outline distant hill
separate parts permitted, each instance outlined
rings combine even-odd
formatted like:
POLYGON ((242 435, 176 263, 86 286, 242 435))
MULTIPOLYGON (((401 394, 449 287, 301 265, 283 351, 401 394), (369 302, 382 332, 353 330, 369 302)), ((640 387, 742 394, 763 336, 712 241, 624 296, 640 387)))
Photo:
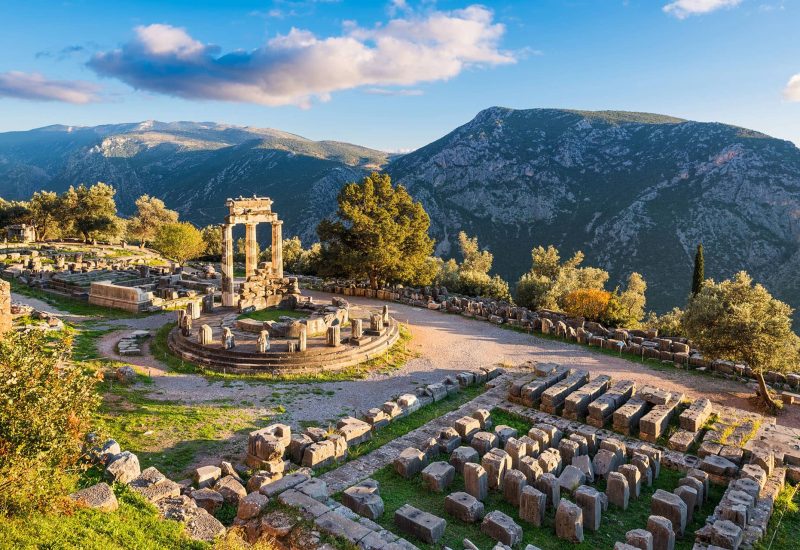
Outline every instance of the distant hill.
POLYGON ((307 244, 315 238, 315 223, 335 210, 335 195, 345 182, 356 180, 372 169, 385 169, 426 205, 439 254, 451 254, 459 229, 474 234, 495 254, 495 269, 512 282, 530 266, 530 248, 555 243, 565 256, 581 248, 590 264, 607 268, 616 284, 634 270, 646 276, 649 306, 661 310, 683 303, 690 287, 693 250, 701 240, 706 250, 706 275, 719 279, 744 268, 789 304, 800 306, 800 176, 800 150, 792 144, 750 130, 717 123, 701 123, 653 114, 609 111, 593 112, 552 109, 513 110, 496 107, 482 111, 471 121, 425 147, 399 157, 351 144, 310 140, 282 131, 197 122, 149 122, 90 127, 53 126, 24 132, 0 133, 0 197, 25 198, 40 188, 62 190, 74 183, 105 181, 117 187, 121 212, 131 214, 134 199, 145 192, 158 196, 199 225, 221 221, 225 197, 256 194, 270 196, 285 223, 284 235, 300 234, 307 244))

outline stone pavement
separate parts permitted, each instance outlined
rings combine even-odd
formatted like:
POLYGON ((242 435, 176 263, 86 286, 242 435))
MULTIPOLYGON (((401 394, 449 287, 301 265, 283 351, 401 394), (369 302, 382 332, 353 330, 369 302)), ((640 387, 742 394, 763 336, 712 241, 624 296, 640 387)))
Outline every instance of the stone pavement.
POLYGON ((509 384, 518 373, 507 373, 488 383, 491 387, 484 393, 472 400, 462 405, 457 409, 443 415, 365 455, 344 464, 338 468, 322 475, 318 478, 325 481, 330 495, 337 493, 372 475, 377 470, 392 463, 395 458, 407 447, 420 448, 428 439, 438 437, 440 430, 454 426, 454 422, 462 416, 469 415, 474 411, 482 408, 490 410, 505 400, 509 384))

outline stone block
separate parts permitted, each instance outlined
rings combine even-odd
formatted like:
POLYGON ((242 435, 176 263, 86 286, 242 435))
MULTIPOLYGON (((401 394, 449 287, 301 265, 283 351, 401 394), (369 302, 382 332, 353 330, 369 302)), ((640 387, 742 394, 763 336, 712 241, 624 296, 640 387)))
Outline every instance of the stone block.
POLYGON ((371 520, 375 520, 382 516, 384 511, 384 504, 382 499, 379 494, 379 486, 378 482, 372 479, 366 479, 357 484, 345 489, 342 494, 342 504, 354 512, 371 520))
POLYGON ((618 463, 617 455, 613 452, 607 449, 599 449, 592 461, 592 464, 595 478, 608 478, 609 474, 613 472, 616 468, 618 463))
POLYGON ((687 486, 693 488, 696 494, 695 507, 695 511, 699 511, 706 498, 703 483, 698 479, 690 477, 683 477, 678 482, 678 487, 687 486))
POLYGON ((563 436, 563 433, 555 426, 551 424, 547 423, 538 423, 534 427, 546 433, 549 444, 549 446, 553 447, 557 447, 559 443, 563 436))
POLYGON ((674 491, 674 493, 683 500, 686 505, 687 515, 686 521, 688 525, 692 522, 694 510, 698 501, 698 495, 695 488, 684 485, 682 486, 678 486, 674 491))
POLYGON ((498 438, 495 434, 490 432, 481 431, 474 434, 469 444, 482 456, 487 453, 492 449, 498 447, 499 442, 498 438))
POLYGON ((328 499, 328 490, 326 482, 319 478, 313 478, 296 486, 295 489, 304 494, 321 502, 326 502, 328 499))
POLYGON ((70 494, 70 498, 76 502, 78 506, 90 508, 104 512, 112 512, 118 509, 119 505, 115 495, 110 486, 103 481, 92 486, 70 494))
POLYGON ((418 449, 412 447, 408 447, 400 453, 393 463, 395 471, 404 478, 409 479, 421 471, 426 460, 425 455, 418 449))
POLYGON ((704 458, 700 465, 701 470, 714 475, 731 477, 737 474, 739 468, 732 461, 717 455, 709 455, 704 458))
POLYGON ((579 543, 583 541, 583 516, 582 509, 576 504, 562 498, 559 504, 555 516, 555 529, 557 538, 575 543, 579 543))
POLYGON ((492 449, 492 452, 488 452, 482 457, 481 464, 487 475, 488 485, 490 489, 502 488, 504 476, 511 464, 510 455, 499 449, 492 449))
POLYGON ((216 491, 207 487, 191 491, 191 498, 195 501, 196 505, 213 515, 224 503, 224 499, 222 495, 216 491))
POLYGON ((678 537, 682 536, 686 526, 687 516, 688 511, 686 504, 678 495, 659 489, 653 495, 651 499, 651 510, 653 514, 664 517, 670 520, 673 529, 678 537))
POLYGON ((348 446, 354 446, 369 441, 372 437, 372 426, 368 423, 353 417, 347 417, 337 421, 337 433, 344 438, 348 446))
POLYGON ((498 441, 498 447, 504 448, 506 443, 509 439, 517 437, 518 431, 510 426, 504 425, 499 425, 494 428, 494 432, 497 437, 498 441))
POLYGON ((528 484, 532 484, 540 476, 544 473, 539 464, 537 459, 530 456, 525 456, 520 460, 518 469, 525 474, 528 484))
POLYGON ((293 507, 298 509, 305 518, 310 519, 317 518, 329 512, 329 507, 315 499, 304 494, 294 489, 290 489, 281 493, 278 497, 278 501, 284 505, 293 507))
POLYGON ((454 428, 466 443, 470 443, 474 435, 481 431, 481 423, 477 419, 467 416, 465 416, 455 421, 454 428))
POLYGON ((552 473, 544 473, 534 482, 534 486, 546 496, 548 508, 556 509, 560 500, 560 486, 557 478, 552 473))
POLYGON ((528 445, 525 440, 519 439, 512 437, 505 442, 504 449, 512 459, 512 467, 519 469, 519 460, 527 455, 528 445))
POLYGON ((741 544, 743 539, 743 532, 741 528, 729 520, 717 520, 712 523, 708 523, 696 532, 696 537, 698 541, 721 548, 732 550, 737 550, 741 544))
POLYGON ((449 454, 451 453, 462 444, 462 440, 454 428, 445 428, 440 431, 438 439, 439 447, 439 452, 443 454, 449 454))
POLYGON ((547 498, 545 494, 534 487, 526 485, 523 489, 520 499, 519 513, 520 519, 530 523, 539 528, 543 523, 547 506, 547 498))
POLYGON ((570 439, 563 439, 559 442, 558 449, 561 456, 563 464, 571 464, 574 457, 579 455, 581 449, 579 443, 570 439))
POLYGON ((480 464, 470 463, 464 463, 463 472, 465 487, 465 491, 472 496, 481 501, 485 500, 488 494, 488 477, 486 472, 480 464))
POLYGON ((527 479, 524 473, 515 469, 508 469, 504 476, 502 487, 505 500, 514 506, 519 508, 521 495, 523 490, 527 485, 527 479))
POLYGON ((466 523, 474 523, 481 520, 484 516, 485 512, 483 503, 471 495, 465 492, 456 492, 449 495, 445 498, 444 507, 446 512, 457 519, 466 523))
POLYGON ((692 477, 702 482, 704 489, 703 493, 705 502, 709 497, 710 479, 708 473, 702 470, 698 469, 690 469, 687 473, 687 477, 692 477))
POLYGON ((237 512, 237 518, 246 521, 258 517, 265 509, 268 503, 268 497, 258 492, 251 492, 239 501, 237 512))
POLYGON ((711 401, 707 398, 701 398, 694 401, 679 417, 679 424, 682 429, 692 432, 698 432, 709 418, 712 413, 712 406, 711 401))
POLYGON ((318 468, 326 466, 334 462, 337 450, 335 442, 328 440, 324 440, 312 444, 306 447, 303 454, 302 467, 318 468))
POLYGON ((443 535, 446 525, 446 521, 442 518, 437 517, 414 507, 409 504, 405 504, 394 512, 394 522, 401 531, 411 535, 428 544, 436 544, 443 535))
POLYGON ((479 409, 474 411, 471 416, 479 421, 481 430, 487 430, 491 429, 492 424, 490 418, 490 412, 486 409, 479 409))
POLYGON ((618 472, 624 475, 627 480, 630 491, 630 497, 634 499, 639 498, 641 487, 641 473, 637 466, 630 464, 624 464, 618 468, 618 472))
POLYGON ((555 449, 549 448, 540 454, 537 460, 543 472, 547 473, 551 473, 555 475, 559 475, 562 465, 561 454, 555 449))
POLYGON ((453 481, 455 474, 455 468, 447 462, 439 461, 430 464, 422 470, 422 476, 425 486, 430 490, 436 492, 443 492, 453 481))
POLYGON ((232 476, 225 476, 220 479, 214 484, 213 489, 223 496, 225 503, 231 504, 238 507, 238 502, 248 494, 242 484, 232 476))
POLYGON ((652 515, 648 517, 647 527, 647 531, 652 534, 653 550, 674 550, 675 542, 675 535, 671 521, 665 517, 656 515, 652 515))
POLYGON ((650 460, 647 456, 641 453, 635 452, 630 463, 639 469, 642 483, 647 486, 652 486, 653 478, 653 472, 650 460))
POLYGON ((124 451, 109 458, 107 464, 105 471, 105 476, 109 481, 123 483, 128 483, 140 475, 141 473, 138 457, 134 454, 128 451, 124 451))
POLYGON ((310 479, 310 476, 304 473, 292 473, 277 480, 260 486, 259 492, 269 497, 276 496, 285 491, 291 489, 300 484, 310 479))
POLYGON ((514 546, 519 543, 522 539, 523 532, 521 527, 513 521, 511 517, 499 511, 496 510, 486 514, 481 524, 481 531, 491 538, 508 546, 514 546))
POLYGON ((628 506, 630 495, 630 490, 627 478, 622 474, 618 472, 611 472, 608 476, 606 491, 609 501, 609 503, 626 510, 628 506))
POLYGON ((321 532, 344 540, 353 545, 362 540, 373 532, 365 526, 334 511, 328 511, 328 512, 314 518, 314 526, 321 532))
POLYGON ((760 466, 765 472, 767 476, 771 476, 775 467, 775 456, 774 452, 768 449, 763 449, 757 448, 752 451, 751 459, 751 463, 760 466))
POLYGON ((571 465, 567 465, 558 478, 559 484, 562 489, 572 493, 580 486, 586 482, 586 477, 580 469, 571 465))
POLYGON ((593 488, 582 484, 575 492, 575 500, 577 505, 582 509, 583 515, 583 528, 590 531, 596 531, 600 529, 603 506, 602 498, 600 492, 593 488))
POLYGON ((474 448, 466 446, 460 446, 453 451, 450 456, 449 462, 456 470, 459 474, 463 473, 464 464, 469 463, 477 463, 480 461, 480 457, 478 453, 474 448))
POLYGON ((626 543, 632 547, 641 550, 653 550, 653 534, 644 529, 634 529, 626 532, 626 543))

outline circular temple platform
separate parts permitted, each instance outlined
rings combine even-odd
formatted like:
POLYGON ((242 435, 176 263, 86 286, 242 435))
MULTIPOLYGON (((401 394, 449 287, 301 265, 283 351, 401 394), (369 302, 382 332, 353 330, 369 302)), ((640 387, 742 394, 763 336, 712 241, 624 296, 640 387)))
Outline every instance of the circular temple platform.
MULTIPOLYGON (((349 322, 342 324, 341 333, 341 344, 337 346, 328 346, 325 333, 311 334, 307 336, 307 350, 300 352, 289 352, 290 342, 297 342, 296 338, 281 337, 277 336, 270 339, 270 350, 263 353, 258 352, 257 335, 250 327, 242 329, 242 323, 237 323, 239 313, 232 308, 218 308, 212 313, 203 313, 199 319, 194 320, 192 334, 188 337, 184 336, 178 326, 169 333, 168 344, 171 350, 182 359, 219 372, 245 374, 249 373, 304 374, 342 370, 370 360, 385 353, 400 338, 400 327, 397 321, 390 317, 388 325, 378 334, 369 334, 353 344, 350 339, 351 329, 349 322), (208 344, 199 344, 197 330, 201 325, 209 325, 212 330, 212 342, 208 344), (225 327, 230 328, 235 338, 236 346, 232 349, 224 349, 222 343, 222 332, 225 327)), ((362 318, 368 327, 370 315, 379 312, 359 306, 350 306, 348 318, 362 318)))

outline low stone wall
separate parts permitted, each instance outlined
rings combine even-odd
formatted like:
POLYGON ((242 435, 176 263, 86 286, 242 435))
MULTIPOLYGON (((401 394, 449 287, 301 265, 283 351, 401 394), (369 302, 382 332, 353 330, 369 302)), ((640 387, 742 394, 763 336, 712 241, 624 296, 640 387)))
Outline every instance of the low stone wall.
POLYGON ((145 292, 138 288, 134 287, 127 287, 113 284, 110 281, 92 282, 90 289, 89 296, 89 303, 102 306, 115 308, 133 312, 139 312, 144 311, 152 305, 153 295, 151 292, 145 292))

